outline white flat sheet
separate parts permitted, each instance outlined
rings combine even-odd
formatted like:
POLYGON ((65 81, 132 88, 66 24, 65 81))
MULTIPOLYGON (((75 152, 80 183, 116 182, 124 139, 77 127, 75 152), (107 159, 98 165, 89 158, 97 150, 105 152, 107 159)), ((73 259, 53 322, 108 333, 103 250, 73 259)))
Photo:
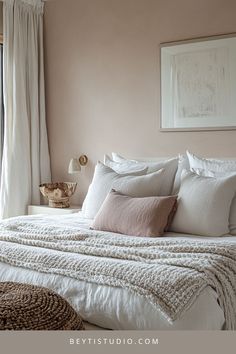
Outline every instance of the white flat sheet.
MULTIPOLYGON (((217 295, 213 289, 209 287, 205 288, 190 309, 184 313, 180 319, 171 324, 162 315, 154 306, 143 297, 136 295, 125 289, 99 285, 59 275, 41 273, 31 270, 12 266, 0 262, 0 281, 15 281, 29 283, 44 286, 54 290, 68 300, 87 322, 91 323, 97 326, 109 329, 131 329, 164 330, 168 329, 173 330, 207 330, 222 329, 224 324, 224 314, 217 301, 217 295)), ((85 219, 78 214, 61 216, 31 216, 37 223, 49 225, 50 219, 56 220, 61 225, 71 225, 81 227, 86 229, 89 227, 91 220, 85 219)), ((177 237, 183 240, 188 237, 195 238, 198 236, 174 234, 170 233, 165 237, 177 237)), ((230 236, 223 237, 226 243, 229 239, 236 241, 236 237, 230 236)), ((222 241, 222 237, 216 239, 222 241)))

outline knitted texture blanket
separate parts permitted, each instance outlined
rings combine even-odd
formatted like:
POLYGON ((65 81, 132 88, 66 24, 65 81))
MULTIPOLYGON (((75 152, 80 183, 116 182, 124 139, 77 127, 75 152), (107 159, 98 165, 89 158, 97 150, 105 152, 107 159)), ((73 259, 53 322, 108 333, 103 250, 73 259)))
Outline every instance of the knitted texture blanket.
POLYGON ((177 320, 194 302, 203 289, 207 286, 211 286, 218 293, 220 305, 224 311, 226 322, 225 329, 236 329, 236 244, 229 241, 217 241, 210 239, 178 239, 132 237, 118 234, 88 230, 77 227, 63 227, 57 224, 40 225, 29 219, 23 217, 6 220, 0 223, 0 261, 16 266, 35 270, 41 272, 59 274, 85 281, 94 282, 98 284, 125 288, 147 298, 153 305, 157 307, 170 322, 177 320))

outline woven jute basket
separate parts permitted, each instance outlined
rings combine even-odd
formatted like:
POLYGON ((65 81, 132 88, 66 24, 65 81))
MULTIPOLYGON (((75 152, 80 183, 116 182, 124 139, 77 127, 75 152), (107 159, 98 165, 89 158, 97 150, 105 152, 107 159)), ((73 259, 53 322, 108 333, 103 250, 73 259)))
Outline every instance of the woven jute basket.
POLYGON ((82 319, 70 305, 67 301, 53 291, 46 288, 25 284, 9 282, 0 282, 0 330, 80 330, 84 329, 82 319))

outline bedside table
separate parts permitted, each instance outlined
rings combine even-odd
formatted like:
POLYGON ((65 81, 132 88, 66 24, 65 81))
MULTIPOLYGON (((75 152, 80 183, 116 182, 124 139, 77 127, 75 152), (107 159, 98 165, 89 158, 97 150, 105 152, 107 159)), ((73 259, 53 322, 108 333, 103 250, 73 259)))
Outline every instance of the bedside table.
POLYGON ((59 215, 76 213, 80 211, 81 210, 81 206, 74 206, 72 205, 68 208, 53 208, 46 205, 29 205, 28 208, 28 215, 44 214, 45 215, 59 215))

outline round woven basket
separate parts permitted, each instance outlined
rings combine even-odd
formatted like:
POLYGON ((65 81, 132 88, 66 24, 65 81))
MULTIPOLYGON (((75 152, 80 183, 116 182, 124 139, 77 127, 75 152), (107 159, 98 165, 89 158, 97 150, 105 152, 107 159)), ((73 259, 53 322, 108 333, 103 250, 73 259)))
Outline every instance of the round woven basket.
POLYGON ((2 282, 0 285, 0 330, 83 330, 83 323, 81 318, 65 299, 52 291, 46 288, 25 284, 9 282, 2 282))

